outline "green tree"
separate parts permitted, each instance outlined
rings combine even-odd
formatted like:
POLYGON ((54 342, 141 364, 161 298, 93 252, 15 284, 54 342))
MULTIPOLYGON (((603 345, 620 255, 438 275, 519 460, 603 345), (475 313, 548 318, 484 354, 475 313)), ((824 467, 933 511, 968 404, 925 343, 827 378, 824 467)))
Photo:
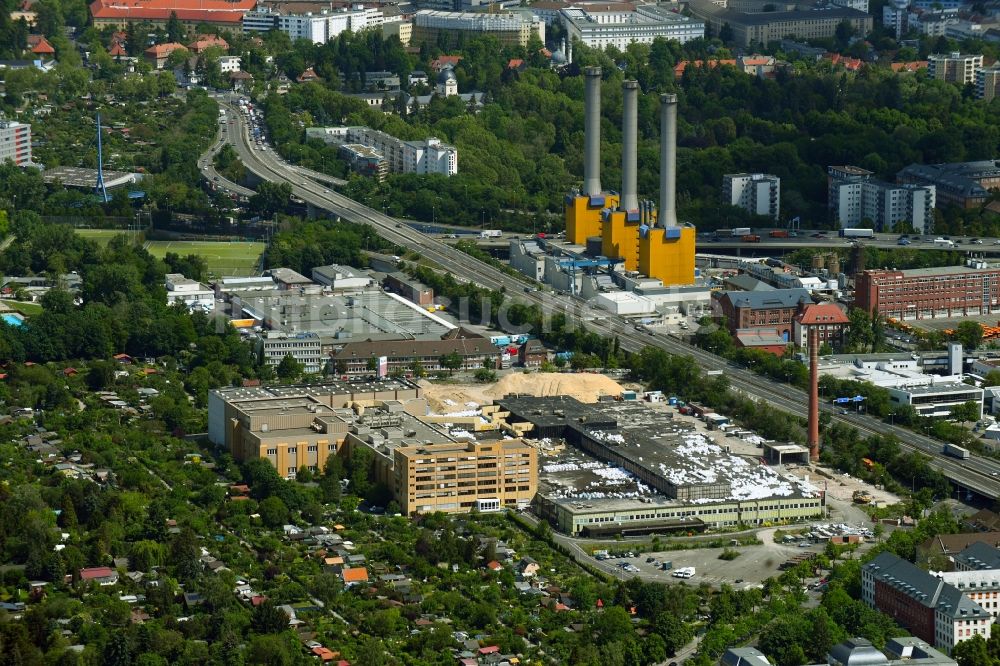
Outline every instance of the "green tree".
POLYGON ((276 373, 279 379, 289 381, 293 381, 299 378, 303 374, 304 368, 303 364, 295 359, 291 354, 287 354, 281 361, 277 367, 276 373))
POLYGON ((167 37, 168 41, 173 42, 180 42, 185 33, 183 27, 175 11, 171 11, 166 27, 167 37))
POLYGON ((311 483, 313 480, 313 473, 306 464, 299 467, 296 476, 296 481, 303 483, 311 483))
POLYGON ((971 421, 975 421, 980 418, 981 408, 981 404, 974 401, 969 401, 953 406, 950 413, 951 418, 957 421, 964 423, 971 421))
POLYGON ((277 527, 286 523, 288 519, 289 513, 288 507, 280 497, 274 496, 270 496, 259 503, 258 511, 264 524, 269 527, 277 527))
POLYGON ((273 600, 267 599, 254 609, 251 619, 251 626, 254 632, 261 634, 276 634, 286 630, 288 626, 289 618, 285 611, 278 607, 273 600))
POLYGON ((1000 386, 1000 370, 991 370, 984 376, 983 387, 987 387, 1000 386))
POLYGON ((319 484, 322 496, 324 502, 330 504, 339 504, 341 496, 340 469, 340 464, 335 455, 331 454, 327 459, 323 476, 319 479, 319 484))
POLYGON ((960 641, 953 649, 952 658, 957 662, 959 666, 992 666, 997 663, 993 655, 990 654, 989 647, 986 640, 980 635, 976 635, 968 639, 960 641))
POLYGON ((981 342, 983 337, 983 328, 981 324, 973 320, 964 320, 959 323, 955 332, 955 339, 962 344, 965 349, 969 350, 973 350, 977 349, 981 342))
POLYGON ((659 613, 655 618, 654 627, 656 634, 662 638, 668 655, 675 655, 676 651, 686 645, 693 637, 693 629, 674 613, 668 611, 659 613))
POLYGON ((450 376, 456 370, 460 369, 463 364, 463 359, 458 353, 453 351, 451 353, 441 356, 438 363, 444 368, 448 370, 450 376))

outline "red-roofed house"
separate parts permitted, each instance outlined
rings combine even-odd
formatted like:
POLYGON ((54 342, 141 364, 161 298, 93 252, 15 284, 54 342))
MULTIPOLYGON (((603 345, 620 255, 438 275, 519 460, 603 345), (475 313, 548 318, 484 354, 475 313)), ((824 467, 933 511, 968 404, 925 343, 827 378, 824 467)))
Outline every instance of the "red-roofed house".
POLYGON ((502 564, 495 560, 489 562, 486 566, 489 569, 495 571, 499 571, 503 569, 502 564))
POLYGON ((320 81, 320 77, 317 75, 312 67, 309 67, 299 75, 296 79, 299 83, 304 83, 316 81, 320 81))
POLYGON ((835 66, 843 66, 846 70, 854 72, 858 71, 864 63, 859 59, 833 53, 829 53, 824 56, 824 59, 828 60, 835 66))
POLYGON ((127 51, 120 42, 114 41, 108 52, 109 56, 116 59, 120 58, 127 57, 127 51))
POLYGON ((89 6, 94 25, 98 30, 110 26, 123 29, 130 23, 146 23, 155 28, 165 29, 172 13, 176 14, 177 18, 188 32, 192 32, 201 24, 227 29, 242 34, 242 20, 245 13, 255 8, 258 0, 95 0, 89 6))
POLYGON ((54 57, 55 53, 55 49, 43 35, 33 35, 27 36, 27 43, 32 53, 42 59, 54 57))
POLYGON ((199 34, 195 40, 187 45, 188 49, 195 53, 201 53, 207 49, 213 47, 217 47, 228 52, 229 46, 227 41, 219 36, 213 35, 199 34))
POLYGON ((369 578, 367 569, 363 567, 356 567, 352 568, 344 568, 341 574, 345 586, 356 585, 356 584, 368 582, 369 578))
POLYGON ((460 55, 443 55, 430 62, 431 67, 434 72, 439 72, 444 68, 449 66, 453 68, 464 58, 460 55))
POLYGON ((911 61, 905 62, 891 63, 891 67, 894 72, 901 73, 913 73, 920 69, 927 69, 929 62, 927 61, 911 61))
POLYGON ((500 652, 499 646, 495 645, 483 647, 478 650, 479 654, 484 655, 496 654, 500 652))
POLYGON ((510 59, 506 67, 508 70, 512 70, 520 72, 526 70, 526 65, 523 59, 510 59))
POLYGON ((174 42, 154 45, 144 51, 145 58, 157 69, 163 69, 171 53, 175 51, 182 50, 186 51, 186 47, 182 44, 174 42))
POLYGON ((739 329, 735 332, 734 339, 736 346, 761 350, 779 356, 783 354, 789 343, 785 339, 782 333, 776 329, 751 328, 753 329, 739 329))
POLYGON ((773 56, 755 54, 753 55, 742 56, 737 59, 737 67, 746 74, 764 78, 773 75, 777 62, 773 56))
POLYGON ((332 651, 322 646, 316 646, 318 647, 313 647, 311 651, 313 655, 317 657, 323 662, 329 662, 336 658, 336 654, 332 651))
POLYGON ((841 308, 831 303, 811 304, 801 305, 799 311, 793 319, 793 329, 794 339, 799 346, 806 346, 807 327, 814 326, 818 328, 820 343, 826 342, 834 346, 842 344, 846 330, 849 326, 849 319, 841 308))
POLYGON ((109 567, 92 567, 81 569, 79 573, 80 579, 85 582, 95 581, 102 586, 108 586, 117 584, 118 580, 118 572, 109 567))

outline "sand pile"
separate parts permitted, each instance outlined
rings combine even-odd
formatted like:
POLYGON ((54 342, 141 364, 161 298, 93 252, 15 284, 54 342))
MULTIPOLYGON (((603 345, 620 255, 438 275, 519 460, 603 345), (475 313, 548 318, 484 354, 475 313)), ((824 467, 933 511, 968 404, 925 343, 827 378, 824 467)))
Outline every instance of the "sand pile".
POLYGON ((527 374, 516 372, 504 376, 495 384, 473 384, 469 385, 437 384, 425 380, 420 382, 431 409, 437 413, 450 413, 464 411, 513 393, 541 396, 566 395, 588 403, 596 402, 601 395, 619 395, 624 388, 616 381, 604 375, 587 373, 533 373, 527 374))

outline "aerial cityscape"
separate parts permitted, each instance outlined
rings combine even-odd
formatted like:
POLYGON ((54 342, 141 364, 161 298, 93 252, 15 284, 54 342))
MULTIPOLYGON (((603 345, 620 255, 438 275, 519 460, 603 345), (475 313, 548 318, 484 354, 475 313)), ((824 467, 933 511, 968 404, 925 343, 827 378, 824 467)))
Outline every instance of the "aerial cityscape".
POLYGON ((997 666, 1000 661, 1000 433, 1000 0, 0 0, 0 666, 542 666, 997 666))

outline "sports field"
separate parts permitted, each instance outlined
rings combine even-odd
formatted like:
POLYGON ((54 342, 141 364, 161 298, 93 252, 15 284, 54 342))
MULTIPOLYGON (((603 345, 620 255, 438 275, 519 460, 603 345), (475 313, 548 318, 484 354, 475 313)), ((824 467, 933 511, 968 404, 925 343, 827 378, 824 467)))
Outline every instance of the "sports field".
POLYGON ((204 257, 210 274, 218 277, 233 276, 249 276, 254 274, 265 246, 263 242, 219 241, 148 241, 143 245, 154 257, 163 258, 169 251, 182 256, 193 254, 204 257))
POLYGON ((127 235, 129 231, 118 229, 94 229, 76 228, 75 233, 80 236, 89 239, 102 246, 107 245, 111 239, 118 235, 127 235))

